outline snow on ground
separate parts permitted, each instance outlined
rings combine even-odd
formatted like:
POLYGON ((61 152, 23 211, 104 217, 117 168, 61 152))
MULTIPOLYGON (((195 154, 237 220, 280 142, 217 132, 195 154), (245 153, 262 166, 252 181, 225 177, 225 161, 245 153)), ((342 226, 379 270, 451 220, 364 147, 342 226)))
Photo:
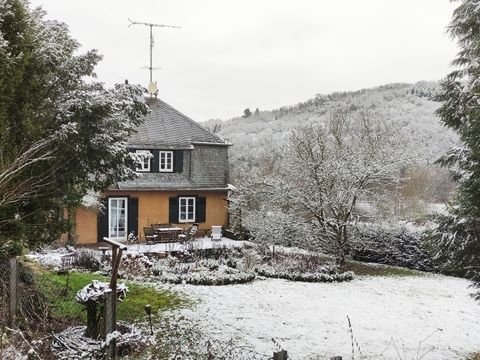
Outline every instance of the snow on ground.
MULTIPOLYGON (((186 244, 178 243, 158 243, 154 244, 137 244, 129 245, 127 252, 136 252, 140 253, 151 252, 161 252, 182 251, 186 249, 186 244)), ((208 237, 206 237, 197 239, 192 242, 193 248, 198 250, 203 249, 209 249, 219 247, 241 247, 250 242, 246 241, 241 241, 233 240, 224 237, 218 241, 213 241, 208 237)))
MULTIPOLYGON (((181 285, 170 287, 185 293, 187 297, 200 300, 192 307, 174 311, 176 316, 185 316, 200 323, 211 337, 227 340, 233 338, 252 346, 260 353, 271 354, 274 347, 271 338, 276 339, 288 352, 293 359, 322 359, 337 355, 351 358, 351 341, 348 329, 347 314, 352 322, 354 335, 366 359, 402 359, 445 360, 464 359, 467 353, 480 350, 480 304, 471 298, 468 280, 429 274, 424 276, 410 277, 360 277, 347 283, 312 283, 294 282, 277 279, 256 280, 251 284, 220 286, 203 286, 181 285)), ((29 256, 45 265, 60 266, 62 256, 69 252, 65 248, 35 253, 29 256)), ((182 250, 184 245, 177 244, 129 245, 127 252, 157 252, 182 250)), ((218 243, 205 238, 195 242, 195 247, 204 249, 221 246, 243 246, 244 242, 224 239, 218 243)))
POLYGON ((25 255, 28 258, 36 261, 45 267, 60 268, 62 264, 62 257, 70 253, 67 249, 62 247, 57 249, 47 248, 25 255))
POLYGON ((464 359, 466 353, 480 350, 480 304, 470 297, 469 281, 438 275, 426 275, 415 277, 362 277, 347 283, 305 283, 274 279, 258 280, 249 284, 213 287, 203 286, 179 285, 174 289, 180 289, 189 297, 200 300, 195 307, 178 310, 177 315, 195 319, 212 337, 227 340, 233 338, 254 346, 261 353, 270 354, 273 350, 272 337, 278 341, 293 359, 322 359, 337 355, 351 358, 351 341, 348 327, 347 314, 352 322, 354 336, 364 356, 370 359, 420 359, 422 354, 427 353, 423 360, 464 359), (402 356, 397 356, 396 347, 402 356))
MULTIPOLYGON (((46 248, 39 251, 28 254, 27 258, 34 260, 46 267, 56 268, 60 268, 62 263, 62 257, 72 252, 62 247, 57 249, 50 248, 46 248)), ((187 249, 187 245, 180 243, 157 243, 155 244, 128 244, 125 253, 167 252, 176 251, 183 251, 187 249)), ((217 247, 241 247, 251 242, 246 241, 238 241, 229 239, 224 237, 219 241, 213 241, 207 237, 196 239, 193 243, 194 249, 209 249, 217 247)), ((106 254, 111 254, 111 251, 107 251, 106 254)), ((102 251, 98 250, 98 254, 100 255, 102 251)))

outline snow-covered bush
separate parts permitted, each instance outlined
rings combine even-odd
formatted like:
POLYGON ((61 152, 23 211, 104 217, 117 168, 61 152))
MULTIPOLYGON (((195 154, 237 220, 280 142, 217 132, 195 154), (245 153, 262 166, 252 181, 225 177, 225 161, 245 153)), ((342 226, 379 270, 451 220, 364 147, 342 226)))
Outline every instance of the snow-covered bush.
POLYGON ((76 256, 73 265, 88 270, 92 271, 96 271, 100 270, 101 266, 101 262, 99 256, 97 252, 91 249, 80 249, 76 252, 76 256))
MULTIPOLYGON (((99 339, 92 339, 85 336, 85 326, 71 327, 53 336, 53 340, 51 344, 52 351, 59 360, 101 359, 105 357, 108 341, 103 341, 99 339)), ((120 356, 131 355, 145 348, 149 343, 147 339, 142 335, 140 329, 135 326, 121 322, 117 322, 117 328, 120 331, 116 331, 109 336, 107 340, 115 337, 116 341, 116 348, 117 352, 120 356)))
POLYGON ((237 269, 237 263, 229 259, 222 258, 217 260, 213 259, 201 259, 197 261, 189 263, 175 262, 162 260, 155 263, 152 272, 155 277, 154 279, 163 282, 178 284, 207 285, 223 285, 245 283, 255 280, 255 274, 237 269))
POLYGON ((142 253, 128 253, 122 255, 121 271, 123 275, 144 276, 149 274, 152 267, 153 263, 149 258, 149 257, 142 253))
POLYGON ((260 209, 256 210, 251 210, 244 213, 243 221, 245 226, 250 230, 254 238, 254 242, 260 244, 267 244, 280 245, 290 247, 299 246, 303 246, 308 243, 311 236, 311 230, 306 222, 290 213, 271 208, 270 204, 265 205, 261 205, 260 209))
POLYGON ((301 272, 289 271, 278 269, 272 266, 263 265, 265 266, 257 268, 256 271, 258 275, 273 278, 280 278, 294 281, 311 282, 337 282, 348 281, 353 280, 354 276, 353 272, 350 271, 342 273, 326 271, 327 272, 301 272))
POLYGON ((353 280, 353 272, 348 272, 340 273, 338 266, 334 264, 329 260, 322 256, 311 254, 295 254, 277 253, 271 257, 270 261, 255 268, 256 273, 261 276, 286 279, 294 281, 315 282, 337 282, 353 280))
POLYGON ((424 246, 422 232, 410 230, 405 227, 396 227, 377 225, 362 225, 357 228, 358 230, 354 240, 351 245, 351 255, 354 260, 360 261, 371 262, 404 267, 425 271, 434 271, 435 267, 424 246))

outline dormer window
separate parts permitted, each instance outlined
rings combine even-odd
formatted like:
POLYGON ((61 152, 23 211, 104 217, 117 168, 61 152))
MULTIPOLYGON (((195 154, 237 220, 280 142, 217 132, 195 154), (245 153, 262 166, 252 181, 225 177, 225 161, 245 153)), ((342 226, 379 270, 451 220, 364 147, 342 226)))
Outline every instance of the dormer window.
POLYGON ((152 155, 149 151, 143 150, 136 150, 136 154, 137 154, 139 158, 139 162, 137 162, 136 169, 137 172, 149 172, 150 170, 150 160, 152 156, 152 155))
POLYGON ((159 154, 159 171, 162 172, 173 172, 173 151, 160 151, 159 154))

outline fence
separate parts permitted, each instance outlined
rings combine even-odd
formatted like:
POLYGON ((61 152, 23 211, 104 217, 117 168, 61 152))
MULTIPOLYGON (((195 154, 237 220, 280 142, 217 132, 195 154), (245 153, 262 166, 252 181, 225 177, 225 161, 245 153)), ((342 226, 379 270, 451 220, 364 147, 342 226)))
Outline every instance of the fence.
POLYGON ((13 258, 9 260, 0 260, 0 317, 2 320, 1 326, 7 325, 11 326, 15 325, 17 313, 17 288, 18 284, 17 279, 17 258, 13 258))

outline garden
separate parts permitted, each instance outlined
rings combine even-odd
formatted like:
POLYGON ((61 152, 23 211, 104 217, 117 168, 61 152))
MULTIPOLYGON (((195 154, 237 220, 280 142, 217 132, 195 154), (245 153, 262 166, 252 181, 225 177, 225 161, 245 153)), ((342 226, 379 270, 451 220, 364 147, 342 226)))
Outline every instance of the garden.
MULTIPOLYGON (((476 349, 475 333, 480 325, 469 320, 479 318, 480 312, 473 299, 469 297, 468 281, 384 264, 377 253, 378 264, 350 260, 338 267, 332 257, 295 248, 275 247, 225 239, 216 244, 200 238, 191 246, 167 252, 155 245, 129 245, 123 255, 119 273, 117 328, 120 332, 115 338, 119 355, 123 357, 162 359, 190 358, 227 359, 270 359, 274 351, 287 350, 291 359, 329 359, 334 356, 347 356, 354 350, 356 359, 463 359, 476 349)), ((18 337, 4 328, 4 355, 42 354, 40 358, 78 359, 85 358, 101 358, 107 354, 109 341, 102 332, 104 292, 111 273, 111 252, 85 248, 77 249, 60 247, 41 250, 22 258, 20 272, 21 311, 25 329, 36 323, 38 333, 30 333, 20 346, 9 346, 9 340, 18 337), (93 293, 97 333, 86 337, 89 321, 88 301, 93 293), (27 292, 34 292, 36 296, 26 296, 27 292)), ((409 259, 419 258, 424 264, 425 258, 413 254, 409 259)), ((387 262, 395 262, 390 251, 387 262)))

